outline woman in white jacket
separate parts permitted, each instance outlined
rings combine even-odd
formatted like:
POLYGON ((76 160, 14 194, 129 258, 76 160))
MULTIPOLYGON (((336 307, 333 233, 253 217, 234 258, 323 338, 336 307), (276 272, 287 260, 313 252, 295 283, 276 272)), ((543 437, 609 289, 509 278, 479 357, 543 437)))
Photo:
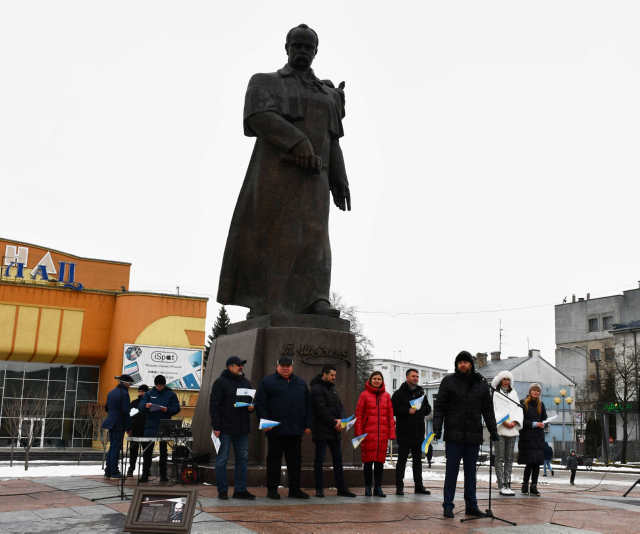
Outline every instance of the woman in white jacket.
POLYGON ((495 376, 492 382, 492 386, 496 390, 493 395, 493 401, 499 439, 495 446, 495 469, 498 486, 502 495, 515 495, 510 486, 515 443, 523 423, 523 411, 519 404, 519 398, 516 391, 512 388, 513 376, 509 371, 502 371, 495 376))

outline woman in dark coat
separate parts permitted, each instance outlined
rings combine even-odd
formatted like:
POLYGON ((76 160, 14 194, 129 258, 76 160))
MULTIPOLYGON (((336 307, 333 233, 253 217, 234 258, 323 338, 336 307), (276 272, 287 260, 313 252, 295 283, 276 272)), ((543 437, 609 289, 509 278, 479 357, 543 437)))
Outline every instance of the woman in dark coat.
POLYGON ((365 496, 371 496, 372 477, 374 482, 374 490, 373 495, 379 497, 385 497, 381 487, 382 481, 383 467, 386 457, 388 440, 396 438, 395 426, 393 409, 390 395, 385 390, 383 375, 378 371, 374 371, 365 384, 365 389, 360 395, 357 403, 356 412, 355 435, 368 434, 360 445, 361 451, 361 458, 364 465, 365 491, 365 496))
POLYGON ((535 383, 530 386, 528 395, 522 403, 524 415, 523 427, 520 433, 518 447, 518 463, 525 465, 521 493, 540 496, 537 487, 539 468, 544 462, 544 452, 545 442, 543 421, 547 419, 546 409, 540 398, 541 394, 541 386, 535 383), (531 486, 528 485, 531 478, 531 486))

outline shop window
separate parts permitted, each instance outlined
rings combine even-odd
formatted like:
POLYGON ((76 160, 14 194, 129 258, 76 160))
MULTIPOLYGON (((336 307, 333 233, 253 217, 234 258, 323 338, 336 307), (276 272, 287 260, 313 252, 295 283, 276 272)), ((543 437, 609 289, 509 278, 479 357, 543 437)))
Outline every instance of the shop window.
POLYGON ((80 367, 78 370, 78 381, 97 382, 99 381, 99 368, 93 367, 80 367))
POLYGON ((0 437, 12 437, 16 435, 18 426, 19 420, 18 418, 9 418, 3 417, 0 423, 0 437))
POLYGON ((37 380, 45 380, 45 382, 48 378, 48 369, 35 370, 31 371, 25 369, 25 374, 24 378, 26 379, 37 380))
POLYGON ((48 384, 48 399, 64 399, 65 395, 65 382, 51 381, 48 384))
POLYGON ((12 399, 5 397, 2 404, 2 417, 19 417, 21 412, 21 399, 12 399))
POLYGON ((92 440, 90 439, 82 439, 74 438, 73 441, 73 447, 83 448, 88 448, 92 446, 92 440))
POLYGON ((73 428, 73 420, 69 419, 64 419, 63 422, 63 439, 68 442, 71 442, 72 438, 73 428))
POLYGON ((49 418, 62 418, 64 409, 64 401, 60 400, 47 400, 46 417, 49 418))
POLYGON ((1 388, 4 381, 5 374, 5 370, 4 369, 0 369, 0 386, 1 388))
POLYGON ((21 398, 22 394, 22 389, 23 381, 14 379, 7 379, 5 382, 5 396, 15 398, 21 398))
POLYGON ((598 325, 598 318, 592 318, 588 319, 588 331, 591 332, 596 332, 599 330, 598 325))
POLYGON ((44 398, 37 399, 22 399, 22 417, 44 417, 45 415, 46 402, 44 398))
POLYGON ((66 391, 65 401, 64 414, 65 418, 73 418, 75 411, 75 399, 76 395, 74 391, 66 391))
POLYGON ((14 378, 21 379, 23 378, 24 370, 22 369, 18 370, 6 369, 6 378, 14 378))
POLYGON ((45 399, 47 394, 47 382, 42 380, 25 380, 24 385, 22 397, 24 398, 37 399, 45 399))
POLYGON ((77 374, 78 368, 76 367, 71 367, 69 368, 68 369, 67 376, 66 389, 69 390, 76 390, 77 374))
POLYGON ((45 421, 45 434, 44 434, 46 438, 61 438, 62 432, 62 419, 50 419, 48 417, 45 421))
POLYGON ((605 361, 614 361, 615 359, 615 351, 613 347, 608 347, 606 348, 605 349, 605 361))
POLYGON ((98 387, 98 383, 82 382, 78 382, 77 389, 77 401, 94 401, 97 399, 98 387))
POLYGON ((93 424, 91 420, 85 419, 76 419, 74 422, 74 438, 91 438, 93 429, 93 424))
POLYGON ((62 366, 49 369, 49 380, 55 380, 66 381, 67 373, 67 368, 62 366))

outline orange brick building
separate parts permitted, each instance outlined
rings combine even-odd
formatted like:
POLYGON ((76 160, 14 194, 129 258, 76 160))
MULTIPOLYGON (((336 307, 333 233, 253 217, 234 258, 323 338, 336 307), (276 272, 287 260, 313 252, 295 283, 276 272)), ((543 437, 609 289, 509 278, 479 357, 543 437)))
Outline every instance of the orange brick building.
MULTIPOLYGON (((205 338, 206 298, 129 291, 130 263, 84 258, 36 245, 0 238, 0 439, 1 446, 17 423, 23 434, 29 430, 39 437, 36 446, 55 445, 60 441, 67 445, 83 446, 87 439, 86 402, 105 403, 107 393, 116 385, 113 377, 122 372, 124 344, 131 344, 165 349, 173 347, 202 350, 205 338), (46 417, 33 417, 35 404, 40 406, 46 401, 46 417)), ((177 391, 183 409, 180 416, 190 418, 197 399, 197 389, 177 391)))

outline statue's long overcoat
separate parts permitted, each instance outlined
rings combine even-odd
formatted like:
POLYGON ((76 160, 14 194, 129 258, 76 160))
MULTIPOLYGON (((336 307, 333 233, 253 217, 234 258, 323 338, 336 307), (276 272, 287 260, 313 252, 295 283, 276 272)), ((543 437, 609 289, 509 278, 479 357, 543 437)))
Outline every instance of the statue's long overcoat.
POLYGON ((217 300, 221 303, 249 307, 256 314, 279 312, 299 313, 318 300, 329 300, 331 253, 328 233, 329 199, 330 188, 336 184, 347 184, 346 172, 338 140, 343 134, 341 120, 344 116, 344 95, 329 82, 317 79, 312 71, 304 77, 286 66, 275 73, 256 74, 250 80, 245 99, 244 118, 244 135, 257 137, 249 165, 231 223, 222 266, 217 300), (323 166, 320 172, 298 168, 293 162, 290 153, 291 149, 306 138, 310 141, 316 154, 322 158, 323 166))

